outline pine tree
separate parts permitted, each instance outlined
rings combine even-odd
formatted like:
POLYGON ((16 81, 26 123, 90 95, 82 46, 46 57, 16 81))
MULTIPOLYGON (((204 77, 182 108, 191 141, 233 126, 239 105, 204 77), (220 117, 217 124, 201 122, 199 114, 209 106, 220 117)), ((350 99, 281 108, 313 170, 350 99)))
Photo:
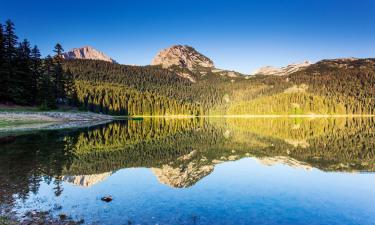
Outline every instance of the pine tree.
POLYGON ((5 57, 9 64, 16 56, 16 49, 18 37, 16 36, 15 31, 14 23, 12 21, 8 20, 6 22, 4 34, 4 43, 5 53, 5 57))
POLYGON ((2 100, 6 102, 9 101, 13 101, 14 95, 13 97, 13 93, 18 93, 18 91, 14 90, 17 88, 14 75, 15 75, 15 67, 16 69, 15 60, 17 51, 16 50, 17 40, 18 38, 15 33, 14 23, 7 19, 6 23, 3 37, 4 39, 4 67, 3 67, 5 72, 4 77, 4 85, 6 93, 5 99, 2 100))
POLYGON ((5 55, 4 57, 5 52, 3 51, 5 51, 4 40, 4 35, 3 26, 4 25, 0 24, 0 66, 1 66, 3 62, 5 55))
POLYGON ((57 43, 55 46, 54 51, 56 55, 55 55, 53 59, 54 65, 54 78, 55 90, 55 94, 58 103, 63 103, 65 100, 66 95, 65 94, 65 90, 64 92, 65 86, 64 71, 62 67, 62 55, 64 50, 63 49, 61 45, 62 44, 57 43))
POLYGON ((17 104, 26 105, 30 105, 34 103, 33 101, 35 92, 33 92, 34 81, 33 76, 31 70, 31 63, 32 65, 31 57, 31 53, 30 44, 26 39, 20 43, 17 49, 16 62, 16 70, 13 76, 13 84, 16 86, 12 89, 13 101, 17 104))
POLYGON ((4 25, 0 24, 0 102, 4 102, 6 98, 6 75, 4 66, 5 55, 5 51, 3 30, 3 26, 4 25))
POLYGON ((74 79, 73 75, 69 69, 65 72, 65 88, 64 90, 68 100, 68 104, 74 106, 78 105, 77 104, 77 93, 76 88, 74 83, 74 79))
POLYGON ((48 56, 47 56, 43 64, 43 70, 39 79, 38 85, 38 89, 37 102, 40 106, 41 108, 46 109, 52 109, 56 108, 55 85, 51 78, 54 76, 54 63, 52 57, 48 56))
POLYGON ((39 50, 37 46, 36 47, 35 45, 31 51, 31 66, 30 68, 33 80, 31 89, 34 97, 32 101, 34 103, 36 102, 36 98, 35 93, 39 92, 38 91, 38 83, 41 78, 42 74, 42 64, 41 55, 39 50))

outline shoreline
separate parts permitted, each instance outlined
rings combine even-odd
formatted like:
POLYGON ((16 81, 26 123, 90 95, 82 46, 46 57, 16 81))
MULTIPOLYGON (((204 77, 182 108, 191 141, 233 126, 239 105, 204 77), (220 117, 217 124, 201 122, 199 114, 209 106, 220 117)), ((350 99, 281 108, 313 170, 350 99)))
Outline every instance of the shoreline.
POLYGON ((90 112, 70 111, 13 111, 0 111, 0 126, 2 122, 23 122, 28 124, 37 123, 63 122, 84 121, 90 121, 131 119, 154 118, 283 118, 287 117, 292 118, 319 118, 342 117, 349 117, 347 118, 356 117, 375 117, 375 115, 369 114, 339 114, 335 115, 327 114, 303 114, 299 115, 295 114, 284 114, 286 115, 278 114, 261 114, 263 115, 258 114, 228 115, 203 115, 199 116, 191 115, 145 115, 123 116, 113 116, 109 115, 90 112))
POLYGON ((254 115, 250 114, 248 115, 205 115, 201 116, 187 115, 165 115, 153 116, 149 115, 145 116, 140 115, 130 116, 114 116, 114 119, 124 119, 131 118, 129 119, 140 118, 170 118, 172 119, 177 118, 175 119, 182 118, 345 118, 366 117, 375 117, 375 115, 367 114, 339 114, 335 115, 323 114, 316 114, 294 115, 273 115, 269 114, 259 115, 254 115))
POLYGON ((91 112, 69 111, 0 111, 0 132, 9 131, 44 129, 55 129, 74 128, 88 126, 105 123, 115 120, 140 120, 148 118, 180 119, 207 118, 237 118, 241 119, 264 118, 344 118, 366 118, 375 117, 375 115, 365 114, 340 114, 336 115, 322 114, 289 115, 250 115, 204 115, 200 116, 188 115, 153 115, 117 116, 113 116, 91 112))
POLYGON ((345 118, 360 117, 375 117, 375 115, 363 114, 339 114, 335 115, 323 114, 312 114, 296 115, 292 114, 288 115, 272 115, 267 114, 263 115, 219 115, 207 116, 210 117, 216 117, 221 118, 219 117, 230 118, 289 118, 331 118, 329 117, 337 118, 341 117, 345 118))
POLYGON ((14 112, 9 111, 5 112, 0 112, 0 132, 17 131, 31 130, 44 129, 55 129, 74 128, 88 126, 102 123, 106 123, 112 121, 113 117, 108 115, 98 114, 90 112, 83 112, 69 111, 65 112, 55 111, 38 112, 30 111, 20 111, 14 112))

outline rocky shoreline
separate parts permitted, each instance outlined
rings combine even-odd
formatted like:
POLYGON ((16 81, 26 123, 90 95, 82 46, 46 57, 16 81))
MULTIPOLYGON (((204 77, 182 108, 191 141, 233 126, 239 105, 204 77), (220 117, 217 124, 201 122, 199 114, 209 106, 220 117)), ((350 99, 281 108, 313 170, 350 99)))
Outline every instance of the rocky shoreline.
POLYGON ((75 221, 73 220, 64 214, 61 214, 57 217, 52 216, 51 212, 45 211, 47 212, 41 211, 28 211, 23 215, 18 217, 13 214, 15 213, 9 213, 6 215, 0 215, 0 225, 38 225, 42 224, 47 225, 76 225, 83 224, 85 220, 75 221))

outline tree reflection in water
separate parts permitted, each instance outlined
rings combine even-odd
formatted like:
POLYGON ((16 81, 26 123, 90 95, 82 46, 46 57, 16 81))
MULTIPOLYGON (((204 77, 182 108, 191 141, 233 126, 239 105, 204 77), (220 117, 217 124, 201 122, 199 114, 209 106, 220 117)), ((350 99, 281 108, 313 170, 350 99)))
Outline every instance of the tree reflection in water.
POLYGON ((146 167, 151 169, 161 183, 176 188, 182 188, 191 186, 212 172, 215 165, 225 161, 237 160, 246 157, 255 157, 266 166, 281 163, 306 169, 314 167, 324 171, 344 171, 349 172, 360 171, 375 172, 375 118, 341 118, 293 119, 287 118, 241 119, 237 118, 219 119, 192 118, 188 119, 150 119, 139 121, 132 120, 118 121, 85 129, 42 131, 11 136, 3 134, 1 138, 0 153, 0 200, 3 205, 12 205, 15 198, 24 200, 31 193, 37 193, 42 180, 47 183, 53 182, 56 197, 63 192, 61 182, 64 181, 87 187, 102 181, 118 169, 134 167, 146 167))

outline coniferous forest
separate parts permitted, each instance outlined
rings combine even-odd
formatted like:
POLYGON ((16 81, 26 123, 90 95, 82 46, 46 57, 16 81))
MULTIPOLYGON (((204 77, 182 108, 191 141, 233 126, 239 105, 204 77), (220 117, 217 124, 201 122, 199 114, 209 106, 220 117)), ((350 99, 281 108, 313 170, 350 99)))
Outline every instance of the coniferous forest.
POLYGON ((131 116, 138 115, 220 115, 271 114, 275 115, 298 114, 375 114, 375 59, 341 60, 324 60, 310 66, 305 69, 286 76, 242 76, 232 77, 219 75, 206 68, 197 68, 191 71, 176 67, 165 69, 160 66, 131 66, 95 60, 65 60, 61 57, 64 51, 60 44, 55 44, 54 55, 42 58, 37 46, 32 46, 28 40, 19 40, 16 34, 14 24, 9 20, 0 26, 0 103, 22 105, 37 106, 43 109, 54 109, 62 105, 74 106, 80 109, 106 114, 131 116), (180 76, 181 72, 189 75, 197 81, 193 82, 180 76))
POLYGON ((0 25, 0 99, 1 103, 24 105, 36 105, 46 109, 55 109, 58 104, 65 104, 72 105, 76 104, 76 92, 72 74, 68 71, 64 71, 62 66, 63 62, 61 56, 63 49, 60 44, 56 44, 54 50, 55 56, 48 56, 45 58, 41 58, 41 53, 36 45, 32 46, 30 42, 26 39, 20 41, 15 32, 15 27, 12 21, 8 20, 4 25, 0 25))

